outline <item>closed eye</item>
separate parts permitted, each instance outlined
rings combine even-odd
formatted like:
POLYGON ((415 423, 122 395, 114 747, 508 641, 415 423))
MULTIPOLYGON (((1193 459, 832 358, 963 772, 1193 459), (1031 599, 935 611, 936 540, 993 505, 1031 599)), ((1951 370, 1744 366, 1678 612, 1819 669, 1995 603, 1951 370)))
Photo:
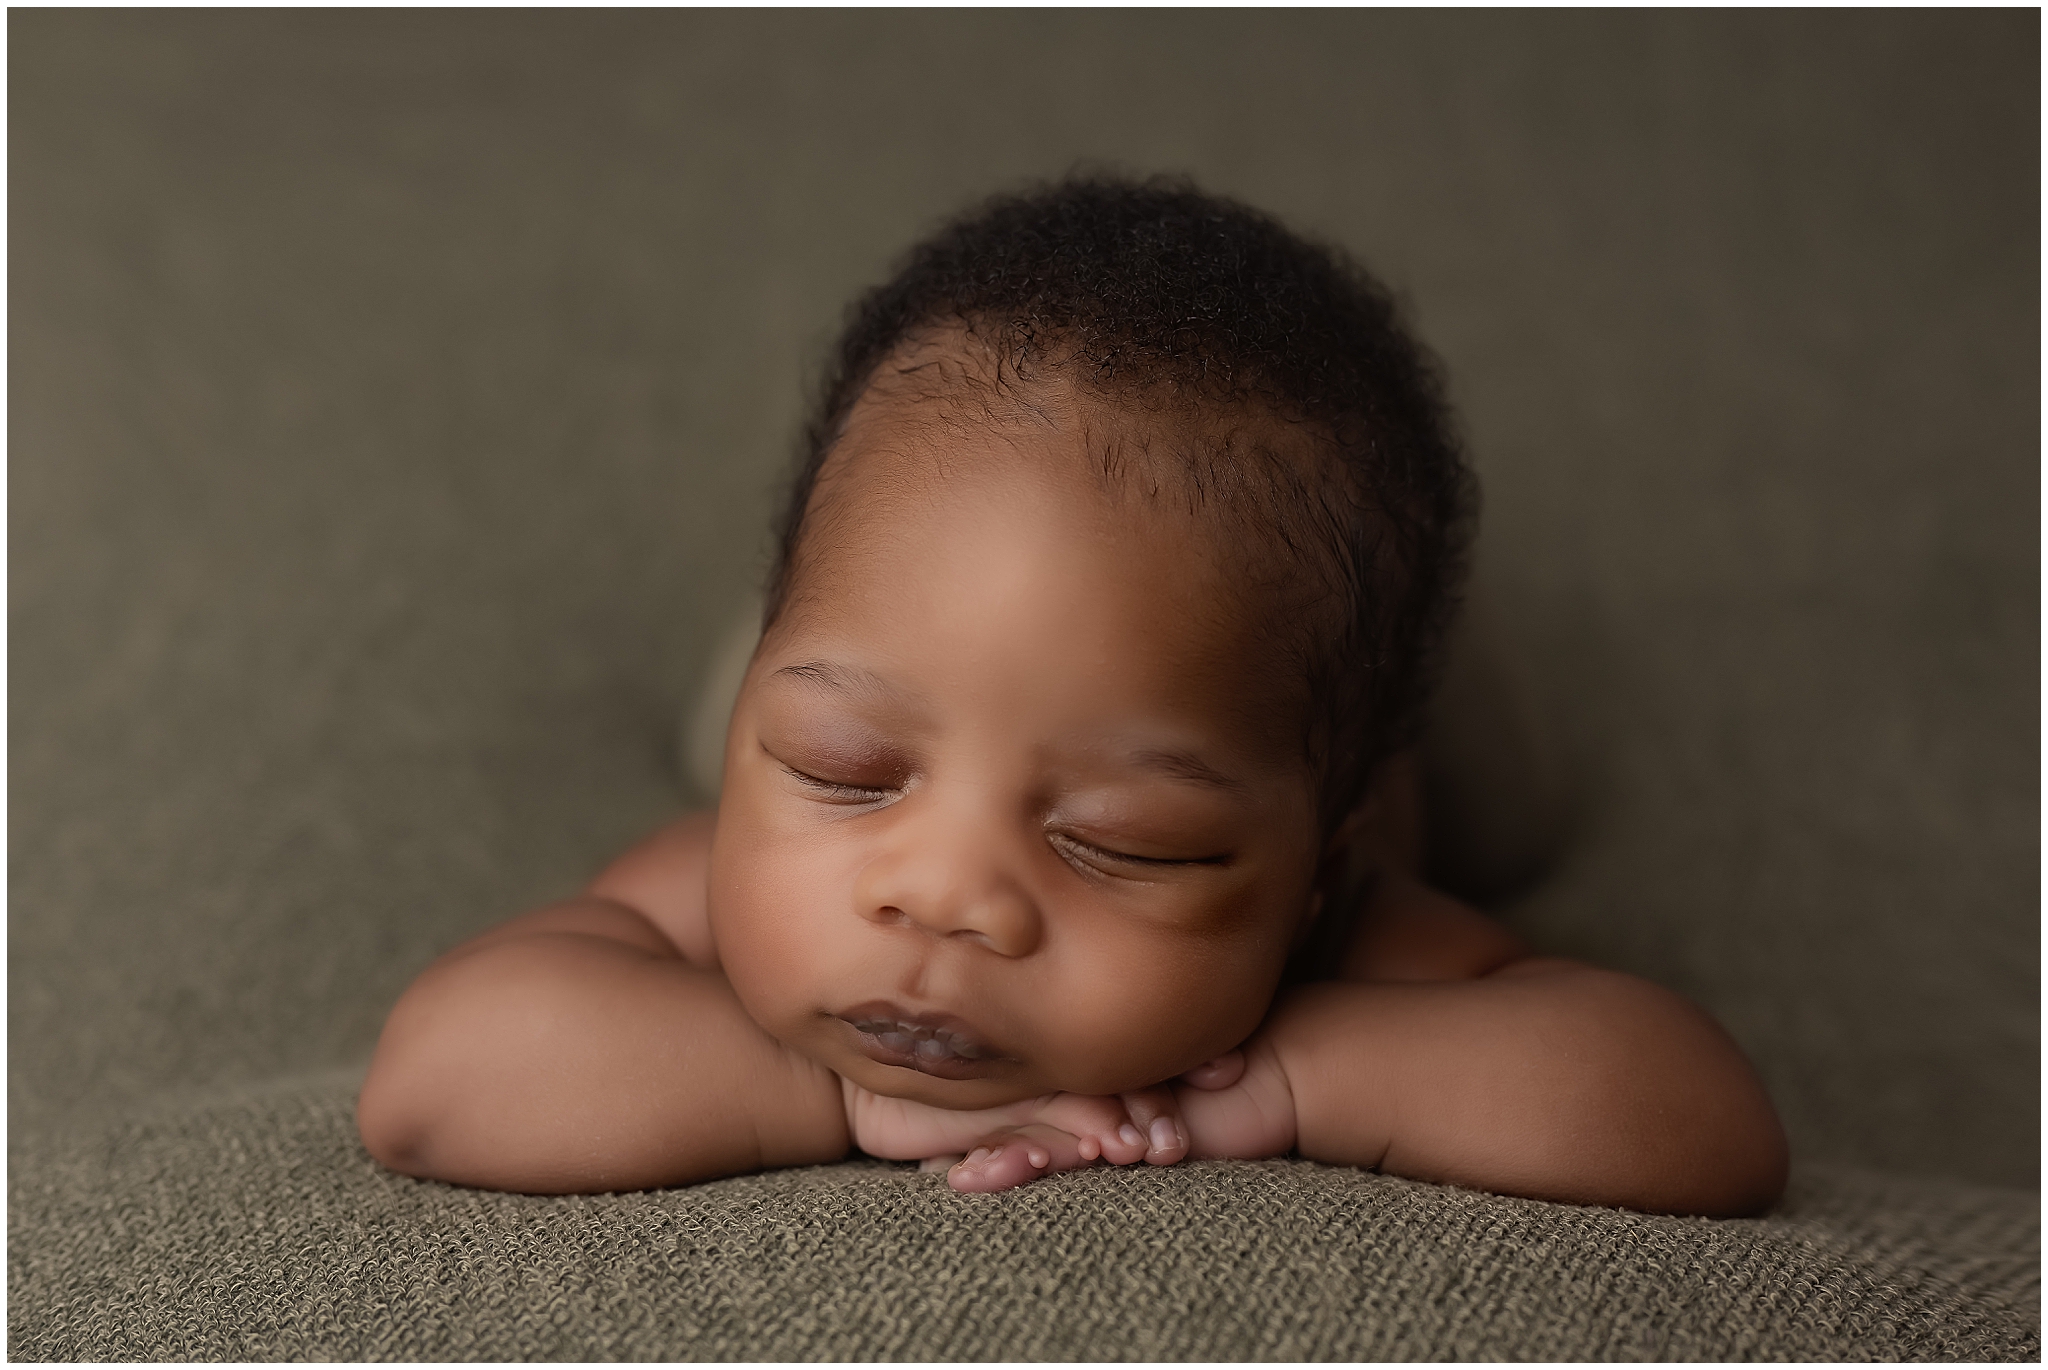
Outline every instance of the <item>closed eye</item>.
POLYGON ((851 804, 875 803, 887 798, 892 794, 889 790, 830 781, 807 773, 785 763, 779 763, 786 772, 804 786, 832 802, 851 804))
POLYGON ((1155 867, 1183 867, 1226 864, 1230 858, 1227 853, 1198 858, 1156 858, 1115 851, 1086 842, 1065 833, 1053 833, 1050 837, 1055 846, 1071 857, 1077 856, 1092 863, 1096 862, 1130 866, 1155 867))

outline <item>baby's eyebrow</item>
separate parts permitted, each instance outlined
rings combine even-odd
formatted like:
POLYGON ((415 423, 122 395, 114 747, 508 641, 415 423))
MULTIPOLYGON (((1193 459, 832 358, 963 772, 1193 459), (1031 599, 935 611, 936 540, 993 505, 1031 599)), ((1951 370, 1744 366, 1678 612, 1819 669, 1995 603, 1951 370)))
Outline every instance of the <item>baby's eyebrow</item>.
POLYGON ((772 678, 785 676, 815 684, 841 695, 885 696, 900 698, 903 692, 881 676, 862 668, 824 660, 811 660, 782 667, 773 673, 772 678))
POLYGON ((1245 783, 1213 767, 1192 751, 1160 747, 1147 747, 1131 750, 1123 758, 1133 767, 1225 790, 1238 795, 1247 795, 1251 792, 1245 783))

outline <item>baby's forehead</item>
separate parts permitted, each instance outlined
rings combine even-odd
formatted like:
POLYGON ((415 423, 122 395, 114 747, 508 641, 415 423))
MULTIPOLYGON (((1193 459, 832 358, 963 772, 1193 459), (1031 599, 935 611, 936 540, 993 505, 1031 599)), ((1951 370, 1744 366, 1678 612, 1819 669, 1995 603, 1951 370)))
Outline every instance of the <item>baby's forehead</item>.
POLYGON ((1271 533, 1287 544, 1299 542, 1283 525, 1302 522, 1329 473, 1328 444, 1315 426, 1288 419, 1253 389, 1218 386, 1200 392, 1177 382, 1099 375, 1053 342, 1022 351, 963 326, 924 330, 884 359, 852 404, 819 474, 819 487, 838 485, 846 493, 907 478, 975 479, 1013 475, 1007 464, 1035 464, 1043 476, 1073 480, 1077 493, 1090 492, 1132 512, 1147 506, 1209 520, 1241 547, 1271 533))
POLYGON ((1023 483, 1060 500, 1077 520, 1092 520, 1100 539, 1129 545, 1209 594, 1201 618, 1219 631, 1280 661, 1300 663, 1307 639, 1338 630, 1330 616, 1343 605, 1342 567, 1331 559, 1325 534, 1343 516, 1330 508, 1329 446, 1311 426, 1286 420, 1252 394, 1200 394, 1131 379, 1111 385, 1075 367, 1052 346, 1023 357, 963 328, 926 332, 889 355, 851 406, 818 471, 785 581, 794 600, 898 538, 921 536, 910 524, 940 509, 960 509, 960 492, 982 490, 999 500, 1023 483))
POLYGON ((894 682, 903 717, 1004 719, 1003 727, 1024 729, 1048 748, 1154 726, 1185 730, 1258 770, 1290 768, 1296 759, 1307 683, 1292 654, 1272 650, 1273 625, 1286 619, 1265 596, 1251 594, 1218 552, 1222 542, 1205 522, 1171 509, 1131 518, 1085 482, 1049 480, 1027 466, 1003 476, 987 451, 972 454, 985 468, 935 477, 926 457, 878 448, 858 458, 867 475, 834 506, 838 517, 820 522, 771 634, 769 655, 800 663, 837 662, 894 682))
MULTIPOLYGON (((987 583, 988 594, 1013 585, 1033 603, 1084 604, 1113 595, 1137 618, 1164 618, 1181 629, 1177 647, 1195 659, 1258 654, 1278 668, 1299 654, 1271 650, 1302 623, 1304 610, 1327 594, 1282 538, 1259 535, 1260 517, 1210 471, 1187 469, 1202 457, 1173 425, 1070 390, 1063 405, 986 415, 971 401, 952 400, 941 417, 927 403, 902 409, 879 403, 847 429, 820 478, 791 580, 791 606, 801 618, 829 612, 848 594, 904 596, 911 582, 997 561, 1017 569, 1015 578, 987 583), (956 563, 923 557, 919 551, 940 543, 967 547, 956 563)), ((950 602, 952 612, 975 612, 963 597, 950 602)))

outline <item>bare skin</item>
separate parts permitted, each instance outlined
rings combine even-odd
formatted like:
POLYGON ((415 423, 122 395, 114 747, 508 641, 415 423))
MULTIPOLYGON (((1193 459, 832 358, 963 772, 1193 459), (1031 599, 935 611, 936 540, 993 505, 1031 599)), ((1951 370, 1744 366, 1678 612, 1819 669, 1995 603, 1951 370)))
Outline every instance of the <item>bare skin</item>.
POLYGON ((1501 927, 1416 879, 1413 780, 1397 765, 1335 841, 1371 852, 1382 874, 1336 980, 1277 993, 1284 961, 1312 918, 1327 850, 1314 836, 1314 776, 1299 751, 1286 684, 1257 669, 1253 624, 1226 611, 1235 569, 1198 519, 1090 482, 1075 405, 1042 404, 1018 422, 957 423, 882 398, 855 410, 793 598, 756 653, 732 720, 719 811, 683 817, 619 858, 583 895, 496 928, 429 966, 392 1012, 358 1104, 362 1137, 378 1160, 404 1173, 534 1193, 633 1189, 868 1154, 948 1164, 954 1188, 991 1191, 1079 1165, 1286 1154, 1539 1198, 1718 1216, 1760 1211, 1782 1192, 1786 1147, 1773 1109, 1740 1051, 1705 1014, 1665 990, 1612 972, 1532 954, 1501 927))

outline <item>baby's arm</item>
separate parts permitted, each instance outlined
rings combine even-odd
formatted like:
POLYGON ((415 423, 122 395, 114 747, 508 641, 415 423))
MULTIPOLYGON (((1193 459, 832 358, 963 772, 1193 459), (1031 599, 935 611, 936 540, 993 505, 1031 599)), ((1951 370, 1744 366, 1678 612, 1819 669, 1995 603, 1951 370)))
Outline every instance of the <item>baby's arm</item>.
POLYGON ((586 894, 507 923, 442 956, 412 984, 390 1015, 359 1099, 358 1126, 371 1154, 395 1171, 457 1183, 530 1192, 629 1190, 840 1158, 850 1142, 838 1076, 783 1047, 753 1024, 714 965, 703 929, 702 882, 671 879, 677 867, 700 861, 707 822, 695 816, 671 827, 616 862, 586 894))
POLYGON ((1312 1159, 1530 1197, 1671 1212, 1730 1215, 1759 1212, 1782 1192, 1786 1162, 1784 1137, 1771 1104, 1740 1050, 1708 1016, 1676 995, 1638 979, 1558 959, 1527 957, 1498 925, 1403 876, 1390 874, 1388 887, 1337 982, 1306 986, 1286 995, 1245 1049, 1244 1076, 1229 1089, 1178 1091, 1196 1155, 1271 1155, 1292 1147, 1312 1159))

